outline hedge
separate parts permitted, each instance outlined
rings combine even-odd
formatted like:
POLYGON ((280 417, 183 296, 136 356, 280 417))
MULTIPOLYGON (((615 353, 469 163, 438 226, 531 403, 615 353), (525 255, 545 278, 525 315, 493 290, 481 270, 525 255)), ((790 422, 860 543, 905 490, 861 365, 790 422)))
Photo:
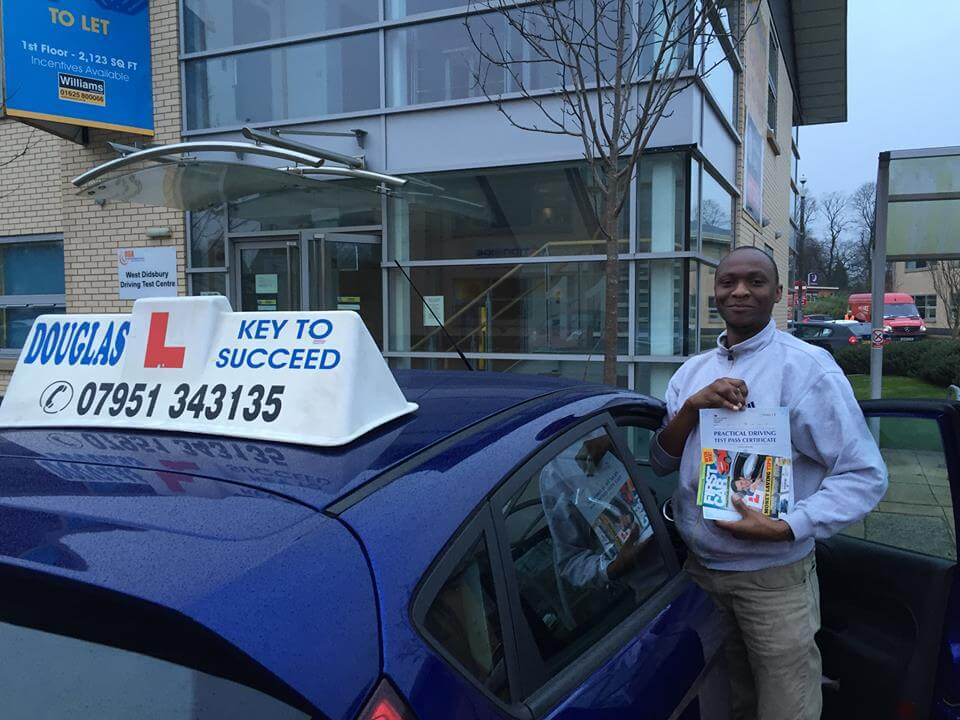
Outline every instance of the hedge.
MULTIPOLYGON (((960 340, 931 339, 914 342, 891 342, 884 349, 883 374, 909 377, 926 381, 944 388, 951 384, 960 386, 960 340)), ((839 349, 834 358, 846 374, 870 374, 870 346, 865 344, 839 349)))

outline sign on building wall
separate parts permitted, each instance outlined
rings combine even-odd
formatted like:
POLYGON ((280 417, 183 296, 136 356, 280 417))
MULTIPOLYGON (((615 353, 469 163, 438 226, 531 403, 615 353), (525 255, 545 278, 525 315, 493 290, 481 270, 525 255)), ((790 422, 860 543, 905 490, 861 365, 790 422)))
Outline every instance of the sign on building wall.
POLYGON ((156 247, 154 248, 126 248, 117 250, 119 294, 120 299, 128 300, 149 297, 172 297, 178 295, 176 249, 172 247, 156 247))
POLYGON ((32 0, 3 0, 3 47, 6 112, 12 116, 81 126, 113 129, 146 135, 154 135, 148 0, 58 0, 49 3, 32 0))
POLYGON ((745 145, 744 200, 744 208, 758 223, 762 223, 763 171, 764 139, 750 114, 748 112, 745 145))

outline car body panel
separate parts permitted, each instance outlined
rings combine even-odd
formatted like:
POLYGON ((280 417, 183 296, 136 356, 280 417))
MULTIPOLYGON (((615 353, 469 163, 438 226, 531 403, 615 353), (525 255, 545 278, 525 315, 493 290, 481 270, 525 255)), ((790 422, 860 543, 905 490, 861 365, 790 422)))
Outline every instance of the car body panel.
MULTIPOLYGON (((462 524, 500 482, 553 438, 591 415, 628 403, 663 407, 655 401, 631 393, 610 391, 604 394, 589 393, 519 411, 507 422, 487 429, 470 438, 469 445, 455 447, 399 478, 341 515, 367 547, 380 598, 386 671, 409 700, 419 720, 456 720, 509 717, 511 713, 450 667, 413 626, 410 610, 419 582, 462 524), (437 688, 455 686, 457 693, 437 692, 437 688)), ((662 707, 664 712, 645 716, 666 719, 705 666, 705 646, 711 654, 720 646, 707 597, 683 579, 687 589, 642 631, 602 665, 583 675, 581 688, 547 716, 561 718, 622 716, 623 711, 662 707)), ((523 708, 514 708, 513 716, 527 717, 523 708)))
POLYGON ((111 591, 176 612, 209 629, 268 669, 270 673, 333 718, 351 718, 378 675, 380 662, 374 592, 363 550, 342 524, 302 505, 259 490, 180 473, 20 458, 3 460, 3 493, 0 497, 0 563, 39 571, 111 591))

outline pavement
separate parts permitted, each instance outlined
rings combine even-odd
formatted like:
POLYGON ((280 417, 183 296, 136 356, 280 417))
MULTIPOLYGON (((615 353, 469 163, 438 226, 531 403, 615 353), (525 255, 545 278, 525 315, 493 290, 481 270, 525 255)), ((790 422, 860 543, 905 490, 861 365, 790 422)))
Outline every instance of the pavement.
POLYGON ((956 560, 956 529, 943 453, 923 450, 881 449, 889 471, 889 486, 886 494, 875 510, 862 521, 847 528, 843 534, 945 558, 956 560))

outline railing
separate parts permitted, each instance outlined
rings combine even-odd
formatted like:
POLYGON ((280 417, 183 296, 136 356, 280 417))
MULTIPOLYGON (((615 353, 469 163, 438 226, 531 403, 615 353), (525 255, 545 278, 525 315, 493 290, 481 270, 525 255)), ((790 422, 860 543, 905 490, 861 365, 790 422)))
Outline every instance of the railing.
MULTIPOLYGON (((449 327, 450 323, 463 315, 482 300, 488 301, 492 291, 523 268, 526 263, 517 263, 483 291, 443 322, 445 327, 449 327)), ((492 317, 488 316, 476 327, 462 337, 463 340, 472 337, 482 330, 487 330, 491 322, 544 284, 541 284, 528 290, 511 302, 492 317)), ((532 252, 528 257, 538 257, 546 250, 563 246, 597 245, 606 241, 595 239, 590 240, 558 241, 549 241, 532 252)), ((411 346, 410 351, 415 351, 441 332, 441 328, 437 328, 426 335, 411 346)))

